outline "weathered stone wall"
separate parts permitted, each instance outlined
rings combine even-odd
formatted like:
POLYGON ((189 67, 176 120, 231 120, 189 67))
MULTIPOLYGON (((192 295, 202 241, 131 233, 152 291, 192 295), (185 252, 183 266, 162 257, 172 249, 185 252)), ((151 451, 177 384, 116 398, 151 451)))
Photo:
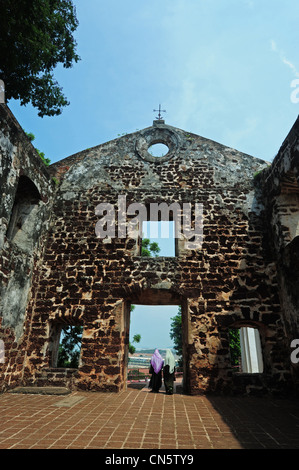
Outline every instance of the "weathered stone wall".
MULTIPOLYGON (((291 345, 292 340, 299 338, 299 324, 298 320, 299 304, 299 117, 283 143, 271 166, 260 175, 260 185, 263 189, 263 195, 267 212, 267 218, 266 223, 269 229, 272 242, 273 255, 276 260, 279 293, 284 327, 284 341, 288 349, 288 358, 289 362, 292 350, 291 345)), ((291 369, 295 382, 299 384, 299 371, 298 364, 291 363, 291 369)))
POLYGON ((233 392, 253 388, 264 390, 280 388, 288 378, 290 372, 285 350, 281 356, 281 341, 284 334, 278 292, 275 260, 269 246, 265 224, 265 212, 261 192, 255 184, 254 174, 267 167, 267 163, 208 140, 156 121, 152 127, 123 137, 72 156, 50 167, 51 174, 61 180, 53 210, 53 224, 49 232, 48 244, 38 282, 38 293, 30 304, 34 327, 29 331, 25 377, 33 382, 36 371, 50 366, 53 348, 51 332, 61 323, 80 324, 84 325, 80 366, 75 380, 77 388, 118 391, 125 386, 130 303, 170 304, 181 305, 183 314, 184 372, 184 389, 191 394, 213 391, 233 392), (179 240, 177 257, 146 259, 140 256, 138 241, 128 238, 96 238, 95 229, 99 217, 94 213, 99 203, 112 203, 117 211, 119 195, 126 195, 126 206, 137 202, 148 206, 152 203, 201 203, 203 207, 203 244, 199 250, 187 250, 185 240, 179 240), (261 378, 251 377, 245 381, 233 373, 229 348, 228 327, 250 325, 259 329, 263 348, 264 372, 261 378), (165 142, 170 150, 166 157, 156 158, 148 154, 147 148, 154 142, 165 142))
MULTIPOLYGON (((182 305, 184 390, 191 394, 212 392, 235 393, 282 392, 292 388, 294 373, 290 360, 289 340, 297 329, 296 302, 296 283, 288 273, 290 262, 294 271, 297 250, 289 251, 297 242, 297 199, 288 200, 289 191, 298 175, 295 137, 298 133, 295 126, 272 166, 265 162, 201 137, 167 125, 162 121, 155 121, 151 127, 73 155, 49 167, 49 173, 9 112, 3 107, 1 111, 2 136, 0 142, 4 158, 2 168, 1 233, 2 263, 1 332, 9 355, 2 369, 3 388, 12 387, 19 383, 40 385, 52 377, 63 381, 64 373, 55 370, 59 335, 62 325, 83 325, 83 335, 78 372, 70 371, 67 380, 73 387, 86 390, 118 391, 126 387, 126 378, 131 304, 182 305), (117 221, 121 196, 127 211, 137 202, 148 208, 155 203, 177 204, 182 209, 184 203, 201 204, 203 208, 203 242, 198 248, 190 247, 186 234, 177 239, 176 257, 145 258, 140 255, 140 239, 119 236, 124 228, 121 218, 115 234, 102 239, 95 230, 100 219, 99 204, 110 203, 117 221), (232 367, 229 346, 229 327, 251 326, 258 329, 261 338, 264 369, 262 374, 237 374, 232 367), (19 232, 14 209, 15 194, 21 194, 25 200, 19 211, 21 222, 29 218, 31 222, 19 232), (166 144, 170 150, 166 156, 158 158, 148 153, 150 145, 158 142, 166 144), (29 181, 23 178, 21 188, 17 184, 25 174, 35 186, 29 186, 29 198, 24 188, 29 181), (282 177, 287 173, 288 190, 280 191, 282 177), (49 174, 61 181, 55 192, 49 174)), ((135 215, 133 210, 126 218, 131 222, 135 215)))
POLYGON ((4 342, 5 363, 0 365, 0 390, 16 384, 22 378, 23 366, 26 355, 26 345, 24 333, 25 325, 29 320, 26 316, 27 303, 30 297, 33 272, 38 272, 43 245, 43 241, 47 234, 49 216, 51 211, 51 203, 55 185, 36 151, 8 108, 3 103, 0 107, 0 150, 1 154, 0 169, 0 185, 1 191, 0 210, 0 338, 4 342))

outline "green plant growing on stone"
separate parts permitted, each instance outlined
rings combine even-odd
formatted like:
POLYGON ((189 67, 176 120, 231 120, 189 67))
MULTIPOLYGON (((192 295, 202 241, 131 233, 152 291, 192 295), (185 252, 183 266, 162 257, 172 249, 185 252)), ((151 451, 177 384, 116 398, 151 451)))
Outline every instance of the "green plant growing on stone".
POLYGON ((195 140, 193 136, 190 134, 186 134, 186 137, 189 142, 191 142, 195 140))
POLYGON ((253 177, 256 182, 259 178, 260 178, 262 170, 260 171, 258 171, 254 173, 253 177))
MULTIPOLYGON (((50 165, 51 161, 49 158, 45 158, 45 155, 43 151, 42 153, 39 149, 35 148, 35 149, 39 155, 45 165, 48 166, 50 165)), ((24 132, 32 143, 35 139, 35 135, 32 133, 30 133, 24 132)))
MULTIPOLYGON (((261 176, 265 169, 261 169, 263 170, 256 171, 253 175, 254 180, 257 181, 259 180, 261 176)), ((266 167, 268 168, 271 166, 269 165, 266 167)))

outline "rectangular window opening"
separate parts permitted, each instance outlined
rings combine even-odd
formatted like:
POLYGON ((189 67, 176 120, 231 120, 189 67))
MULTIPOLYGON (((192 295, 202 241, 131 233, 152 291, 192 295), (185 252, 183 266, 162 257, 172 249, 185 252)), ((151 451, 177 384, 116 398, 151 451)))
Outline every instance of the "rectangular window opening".
POLYGON ((177 246, 175 234, 175 221, 162 221, 143 221, 142 226, 141 256, 154 257, 160 256, 167 257, 175 257, 177 252, 177 246))
POLYGON ((80 364, 80 358, 83 327, 82 325, 68 325, 60 323, 53 323, 51 328, 50 347, 51 367, 58 368, 79 368, 80 364))

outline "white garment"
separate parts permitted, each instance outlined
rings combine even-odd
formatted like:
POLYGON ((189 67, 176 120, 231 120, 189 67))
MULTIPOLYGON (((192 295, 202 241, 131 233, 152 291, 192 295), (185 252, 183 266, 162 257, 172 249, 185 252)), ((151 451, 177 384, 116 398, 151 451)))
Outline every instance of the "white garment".
POLYGON ((174 371, 175 365, 175 359, 171 350, 169 349, 166 350, 166 355, 164 364, 164 368, 167 365, 169 365, 169 372, 171 375, 174 371))

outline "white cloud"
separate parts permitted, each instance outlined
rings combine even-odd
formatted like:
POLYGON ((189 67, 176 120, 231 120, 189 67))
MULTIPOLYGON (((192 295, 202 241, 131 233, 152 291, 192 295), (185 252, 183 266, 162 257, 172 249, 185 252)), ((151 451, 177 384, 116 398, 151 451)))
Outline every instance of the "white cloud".
POLYGON ((271 40, 271 47, 272 51, 276 52, 279 56, 281 61, 290 68, 296 77, 299 77, 299 73, 296 68, 296 67, 291 61, 287 59, 283 51, 278 49, 276 42, 273 40, 271 40))

